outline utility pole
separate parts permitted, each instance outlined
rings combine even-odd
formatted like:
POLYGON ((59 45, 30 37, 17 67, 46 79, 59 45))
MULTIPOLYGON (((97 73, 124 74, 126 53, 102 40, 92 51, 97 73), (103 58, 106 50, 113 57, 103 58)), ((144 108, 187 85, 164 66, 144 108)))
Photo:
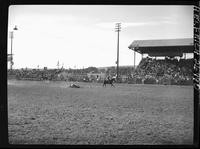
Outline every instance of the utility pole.
POLYGON ((12 71, 13 61, 13 54, 12 50, 13 40, 13 31, 10 32, 11 44, 11 55, 10 68, 12 71))
POLYGON ((116 31, 118 33, 117 44, 117 62, 116 60, 117 68, 117 77, 116 77, 118 82, 119 78, 119 33, 121 30, 121 23, 116 23, 115 29, 115 33, 116 31))

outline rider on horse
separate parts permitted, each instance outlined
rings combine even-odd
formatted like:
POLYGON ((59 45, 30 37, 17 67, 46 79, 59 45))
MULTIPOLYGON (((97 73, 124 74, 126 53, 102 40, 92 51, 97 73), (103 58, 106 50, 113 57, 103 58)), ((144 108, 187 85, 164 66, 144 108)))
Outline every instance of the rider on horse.
POLYGON ((107 79, 104 80, 103 85, 104 86, 106 86, 106 84, 112 84, 110 85, 114 87, 113 83, 115 80, 115 78, 114 77, 110 78, 110 76, 108 76, 107 79))

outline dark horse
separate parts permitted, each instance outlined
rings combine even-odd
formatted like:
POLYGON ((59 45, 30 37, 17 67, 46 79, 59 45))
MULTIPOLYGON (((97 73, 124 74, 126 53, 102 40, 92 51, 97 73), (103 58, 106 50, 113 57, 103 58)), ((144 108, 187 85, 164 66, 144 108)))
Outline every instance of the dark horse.
POLYGON ((106 88, 106 84, 111 84, 112 87, 114 87, 113 81, 114 83, 115 79, 116 78, 111 78, 113 79, 105 79, 103 82, 103 88, 105 86, 106 88))

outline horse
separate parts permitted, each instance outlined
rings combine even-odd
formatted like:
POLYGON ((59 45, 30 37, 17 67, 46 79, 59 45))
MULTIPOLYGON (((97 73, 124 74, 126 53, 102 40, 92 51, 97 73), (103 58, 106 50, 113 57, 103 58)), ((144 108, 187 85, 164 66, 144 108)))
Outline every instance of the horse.
POLYGON ((112 87, 115 87, 113 83, 115 80, 115 78, 109 79, 110 78, 106 79, 103 81, 103 88, 105 86, 106 88, 106 84, 111 84, 112 87))

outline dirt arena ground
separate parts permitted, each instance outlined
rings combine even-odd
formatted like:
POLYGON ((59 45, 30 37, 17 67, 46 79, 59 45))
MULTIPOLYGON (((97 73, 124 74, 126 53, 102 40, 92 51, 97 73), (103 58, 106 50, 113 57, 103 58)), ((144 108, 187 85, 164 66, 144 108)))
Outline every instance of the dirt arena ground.
POLYGON ((80 144, 103 145, 109 144, 124 145, 153 145, 151 144, 161 145, 192 144, 193 140, 193 86, 144 85, 124 84, 115 84, 115 89, 109 85, 103 89, 102 84, 94 83, 76 83, 83 88, 69 88, 70 83, 62 82, 22 81, 8 80, 8 114, 9 144, 54 144, 75 145, 80 144))

